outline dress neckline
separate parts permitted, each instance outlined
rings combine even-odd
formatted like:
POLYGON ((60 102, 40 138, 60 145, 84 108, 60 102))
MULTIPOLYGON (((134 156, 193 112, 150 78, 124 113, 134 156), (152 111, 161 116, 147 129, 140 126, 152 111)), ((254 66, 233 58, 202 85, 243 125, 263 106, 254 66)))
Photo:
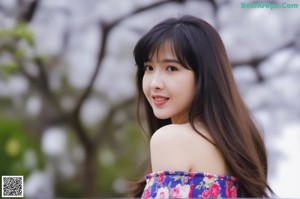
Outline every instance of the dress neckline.
POLYGON ((168 170, 165 170, 163 171, 152 172, 144 176, 148 179, 154 177, 158 177, 162 175, 175 175, 193 177, 204 177, 213 178, 224 179, 234 181, 236 181, 236 177, 235 176, 227 175, 223 175, 215 174, 204 172, 200 172, 184 171, 176 170, 172 171, 168 170))

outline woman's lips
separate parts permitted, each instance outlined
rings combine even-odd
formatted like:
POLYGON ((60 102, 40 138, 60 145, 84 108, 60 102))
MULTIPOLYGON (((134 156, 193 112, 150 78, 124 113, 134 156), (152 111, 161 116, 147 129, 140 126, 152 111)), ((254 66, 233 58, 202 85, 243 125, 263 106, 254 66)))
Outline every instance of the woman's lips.
POLYGON ((153 95, 152 97, 154 105, 157 106, 161 106, 165 104, 169 99, 170 98, 158 95, 153 95))

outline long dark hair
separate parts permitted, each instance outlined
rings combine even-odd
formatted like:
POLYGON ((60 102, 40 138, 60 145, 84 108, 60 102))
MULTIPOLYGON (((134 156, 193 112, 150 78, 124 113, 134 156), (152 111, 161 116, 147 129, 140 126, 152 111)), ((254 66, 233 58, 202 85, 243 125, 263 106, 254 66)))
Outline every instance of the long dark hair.
MULTIPOLYGON (((227 164, 232 173, 238 180, 238 197, 268 197, 268 191, 272 192, 267 182, 267 176, 268 170, 266 150, 263 140, 258 129, 255 125, 251 114, 244 103, 240 95, 232 74, 232 69, 223 43, 218 33, 213 27, 203 20, 192 16, 184 16, 178 19, 172 18, 163 21, 155 26, 140 39, 137 43, 134 50, 134 56, 137 67, 137 73, 136 80, 137 86, 138 118, 141 118, 140 112, 144 111, 148 124, 147 130, 150 132, 150 137, 158 129, 163 126, 171 123, 170 119, 163 120, 156 118, 149 103, 143 93, 142 85, 142 81, 144 73, 144 62, 156 52, 166 42, 172 43, 172 49, 178 60, 183 66, 193 70, 195 74, 196 82, 196 88, 195 95, 190 108, 188 118, 191 125, 197 133, 218 147, 223 154, 227 164), (212 141, 206 137, 197 130, 194 123, 201 120, 206 126, 211 135, 212 141)), ((134 190, 133 197, 140 197, 145 185, 145 181, 141 179, 134 190)))

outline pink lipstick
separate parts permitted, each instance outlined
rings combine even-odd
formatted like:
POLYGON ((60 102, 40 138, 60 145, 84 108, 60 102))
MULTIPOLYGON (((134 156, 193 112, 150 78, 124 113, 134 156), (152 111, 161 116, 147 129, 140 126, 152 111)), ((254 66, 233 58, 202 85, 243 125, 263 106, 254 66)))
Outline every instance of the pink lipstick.
POLYGON ((159 95, 153 95, 152 98, 153 98, 153 102, 155 106, 163 106, 169 99, 169 98, 159 95))

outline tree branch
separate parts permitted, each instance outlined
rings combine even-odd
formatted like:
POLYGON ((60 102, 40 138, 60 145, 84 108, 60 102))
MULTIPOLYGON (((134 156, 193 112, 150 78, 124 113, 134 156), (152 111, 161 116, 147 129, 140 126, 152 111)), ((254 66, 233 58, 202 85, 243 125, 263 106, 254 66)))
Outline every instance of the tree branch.
POLYGON ((39 2, 39 0, 35 0, 31 2, 30 3, 27 9, 23 8, 22 4, 23 4, 21 0, 19 0, 19 4, 21 8, 20 21, 23 21, 27 23, 31 22, 32 18, 33 20, 34 15, 36 12, 39 2))
POLYGON ((52 92, 49 85, 49 79, 45 69, 44 63, 39 59, 36 59, 35 62, 37 65, 37 66, 39 73, 39 84, 37 85, 42 93, 43 93, 50 103, 55 107, 58 112, 59 115, 63 115, 63 112, 61 107, 59 103, 52 92))
POLYGON ((72 114, 79 115, 80 110, 83 103, 88 97, 90 94, 94 85, 96 79, 101 66, 101 64, 106 53, 107 38, 111 30, 122 21, 123 21, 129 17, 138 13, 151 9, 170 2, 181 3, 185 2, 187 0, 167 0, 165 1, 161 1, 145 6, 138 8, 134 10, 130 13, 117 19, 110 23, 100 23, 100 30, 101 28, 103 33, 102 36, 102 43, 98 54, 98 58, 95 69, 93 73, 92 77, 88 85, 79 98, 76 103, 72 114))
POLYGON ((266 55, 258 57, 255 57, 251 59, 244 61, 236 62, 232 62, 233 67, 235 67, 239 65, 251 65, 255 68, 257 68, 260 63, 268 58, 276 52, 281 50, 295 45, 295 43, 296 42, 292 41, 288 43, 282 46, 281 46, 274 50, 270 52, 266 55))
POLYGON ((103 142, 104 138, 106 134, 105 132, 108 130, 110 125, 111 125, 111 121, 112 121, 116 113, 122 109, 123 108, 125 108, 134 103, 135 97, 131 97, 127 99, 116 105, 111 108, 108 114, 105 119, 105 121, 104 119, 100 125, 101 126, 101 130, 97 135, 94 140, 94 145, 97 146, 102 142, 103 142))
POLYGON ((37 85, 37 81, 38 82, 36 78, 30 75, 24 68, 23 62, 20 60, 18 60, 16 61, 18 66, 19 66, 21 72, 27 79, 32 85, 37 85))
POLYGON ((93 147, 93 144, 88 137, 84 128, 81 121, 80 120, 78 116, 71 113, 67 116, 68 120, 67 121, 73 129, 77 136, 78 136, 79 140, 83 145, 85 149, 86 150, 87 150, 92 147, 93 147))
POLYGON ((188 0, 165 0, 163 1, 159 1, 155 3, 138 8, 130 13, 117 19, 109 24, 109 26, 113 27, 115 26, 126 19, 136 14, 149 10, 153 8, 155 8, 164 4, 171 3, 183 3, 187 1, 188 0))
POLYGON ((258 76, 258 81, 260 82, 264 81, 264 79, 262 75, 258 72, 258 68, 259 64, 267 59, 272 55, 277 52, 283 49, 296 45, 295 41, 292 41, 270 52, 266 55, 258 57, 255 57, 249 60, 238 62, 233 62, 231 63, 233 68, 238 66, 241 65, 249 65, 254 68, 258 76))

